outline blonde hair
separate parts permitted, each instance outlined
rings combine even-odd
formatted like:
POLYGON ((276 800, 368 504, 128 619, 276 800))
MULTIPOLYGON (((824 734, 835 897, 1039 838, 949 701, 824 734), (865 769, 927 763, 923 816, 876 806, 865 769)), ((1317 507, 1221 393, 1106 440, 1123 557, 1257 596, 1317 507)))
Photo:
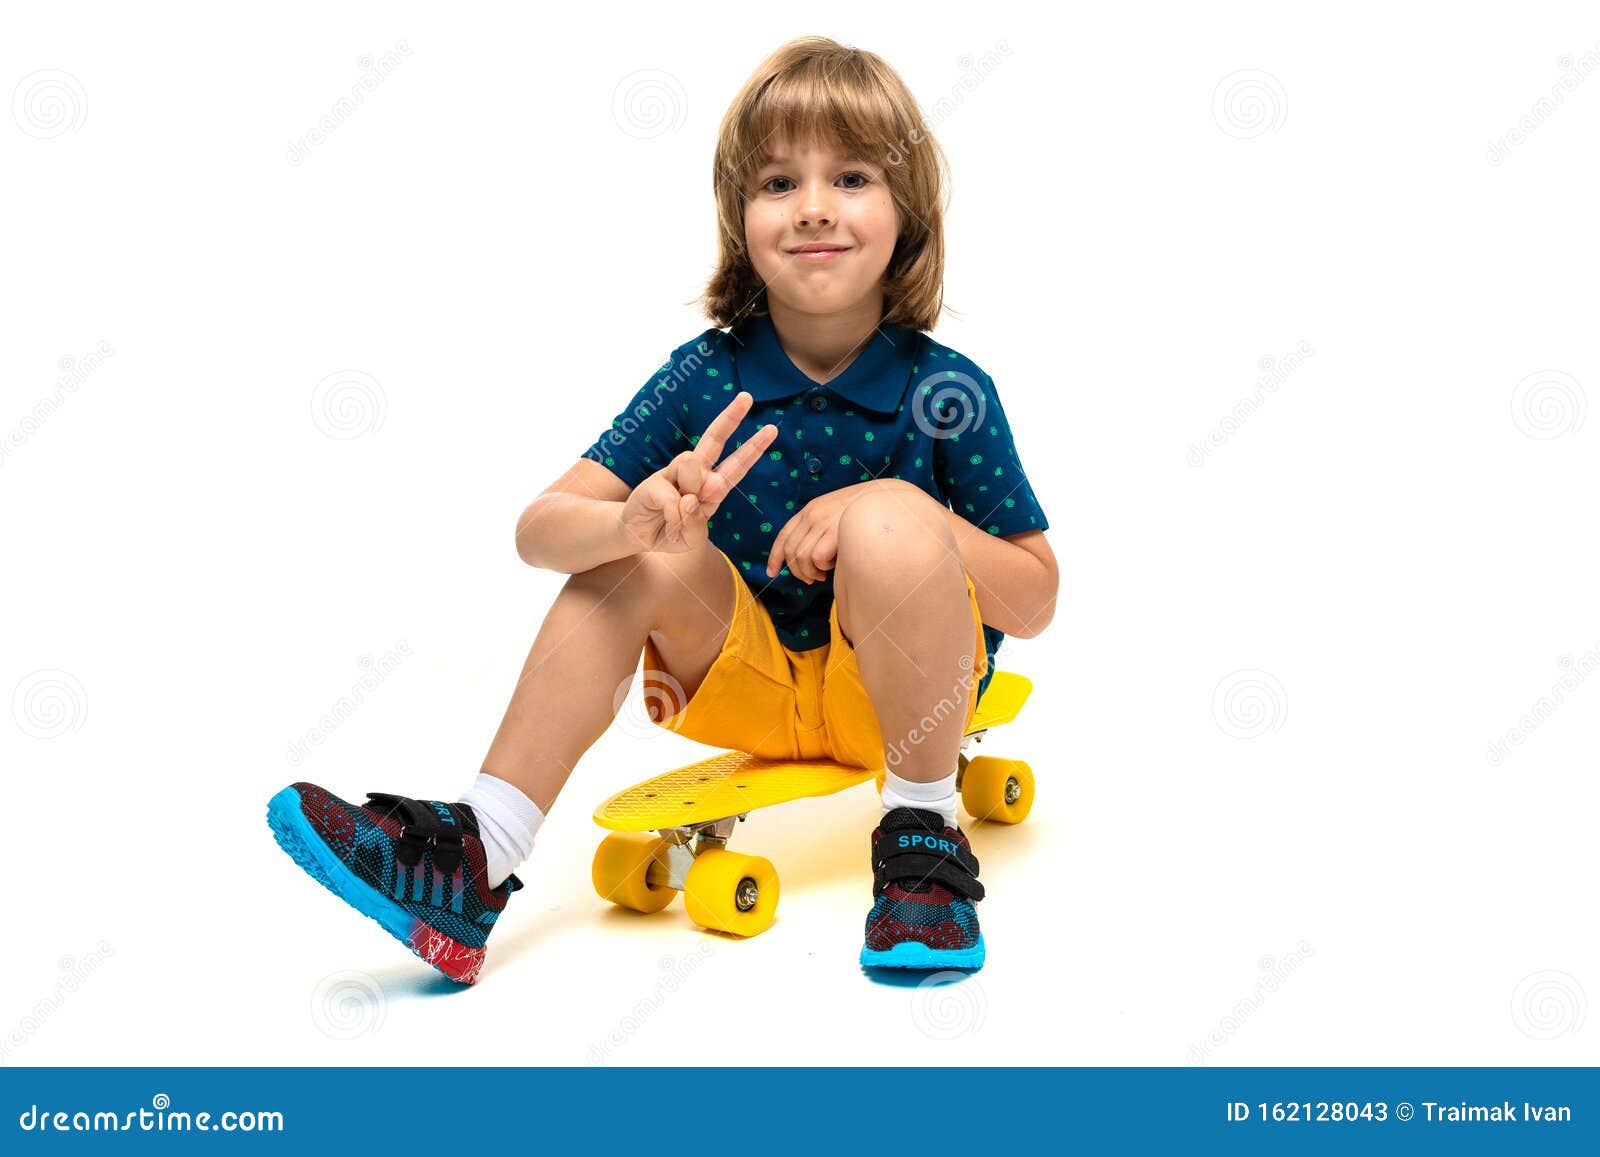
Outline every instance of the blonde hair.
POLYGON ((718 222, 718 261, 699 304, 718 327, 732 327, 748 316, 765 314, 764 287, 750 260, 745 243, 744 207, 754 175, 769 159, 768 139, 783 134, 795 145, 827 144, 882 165, 900 220, 899 237, 884 275, 885 321, 919 331, 933 330, 943 309, 944 219, 948 166, 942 150, 925 125, 915 100, 898 74, 877 55, 822 37, 801 37, 778 48, 755 70, 727 110, 720 128, 712 167, 718 222))

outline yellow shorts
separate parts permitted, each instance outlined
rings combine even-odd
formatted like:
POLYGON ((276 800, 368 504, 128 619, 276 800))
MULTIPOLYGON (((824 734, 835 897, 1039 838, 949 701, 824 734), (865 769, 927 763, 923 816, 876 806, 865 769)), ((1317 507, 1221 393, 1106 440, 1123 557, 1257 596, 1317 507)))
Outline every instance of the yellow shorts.
MULTIPOLYGON (((647 635, 644 651, 644 692, 651 721, 696 741, 774 759, 827 759, 875 771, 885 767, 885 749, 873 706, 862 681, 854 649, 840 629, 836 602, 829 611, 829 644, 802 652, 782 645, 770 616, 726 553, 719 550, 733 574, 735 595, 733 616, 723 647, 690 701, 674 714, 659 717, 675 697, 663 694, 665 668, 653 643, 647 635)), ((969 726, 977 706, 977 688, 987 669, 986 649, 976 592, 970 575, 965 575, 975 632, 975 650, 964 724, 969 726)), ((930 715, 938 719, 937 706, 930 704, 930 715)))

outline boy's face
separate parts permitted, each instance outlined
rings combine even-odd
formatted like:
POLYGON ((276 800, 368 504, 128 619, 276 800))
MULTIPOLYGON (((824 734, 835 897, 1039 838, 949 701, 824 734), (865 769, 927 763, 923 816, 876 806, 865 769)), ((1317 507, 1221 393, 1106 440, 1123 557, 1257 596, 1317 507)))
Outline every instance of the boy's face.
POLYGON ((827 314, 844 311, 881 291, 881 284, 899 234, 899 217, 881 165, 844 155, 833 145, 796 146, 779 136, 771 148, 776 158, 757 171, 745 213, 746 243, 755 269, 771 297, 798 313, 827 314), (798 253, 802 246, 818 243, 841 247, 830 255, 798 253))

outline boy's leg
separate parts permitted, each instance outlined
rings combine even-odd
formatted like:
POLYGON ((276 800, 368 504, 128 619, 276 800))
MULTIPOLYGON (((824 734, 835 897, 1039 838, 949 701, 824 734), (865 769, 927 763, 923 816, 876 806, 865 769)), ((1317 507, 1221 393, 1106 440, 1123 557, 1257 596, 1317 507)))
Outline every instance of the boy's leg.
POLYGON ((680 554, 645 553, 622 558, 570 577, 545 617, 482 766, 483 771, 515 785, 546 813, 580 757, 602 735, 617 711, 616 692, 636 671, 647 635, 653 639, 668 674, 681 685, 685 697, 692 697, 722 649, 734 610, 733 574, 720 551, 709 541, 700 549, 680 554))
POLYGON ((869 492, 850 504, 840 518, 834 592, 839 625, 854 649, 862 683, 872 702, 885 745, 885 767, 899 778, 916 783, 935 782, 955 773, 962 739, 967 703, 978 682, 973 614, 959 549, 943 508, 928 496, 898 489, 869 492), (937 721, 931 730, 922 726, 930 719, 937 721))
POLYGON ((648 636, 656 642, 663 666, 690 691, 697 689, 722 646, 734 605, 733 577, 724 556, 710 545, 684 554, 632 556, 570 577, 542 626, 478 782, 462 801, 416 800, 399 795, 369 794, 367 804, 351 804, 311 782, 292 783, 269 800, 268 821, 280 845, 310 876, 382 926, 424 960, 459 982, 472 984, 484 962, 487 939, 519 881, 512 872, 572 766, 609 723, 618 689, 631 677, 648 636))
POLYGON ((860 961, 863 966, 923 969, 982 967, 986 951, 974 905, 984 894, 970 845, 956 823, 955 779, 967 705, 977 680, 976 632, 966 576, 945 510, 930 497, 895 489, 869 492, 849 505, 840 520, 834 577, 837 623, 852 647, 885 744, 884 814, 872 835, 873 905, 868 915, 860 961))

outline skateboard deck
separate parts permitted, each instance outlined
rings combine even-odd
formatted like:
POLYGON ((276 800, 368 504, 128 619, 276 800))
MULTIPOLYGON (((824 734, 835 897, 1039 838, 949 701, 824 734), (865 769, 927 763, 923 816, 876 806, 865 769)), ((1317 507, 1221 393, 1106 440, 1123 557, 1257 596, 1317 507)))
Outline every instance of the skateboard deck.
MULTIPOLYGON (((733 750, 650 778, 610 797, 593 814, 597 825, 612 831, 641 832, 703 824, 798 799, 831 794, 876 778, 880 772, 824 760, 770 760, 733 750)), ((1032 690, 1032 681, 1018 674, 997 670, 985 691, 965 735, 970 737, 1015 719, 1032 690)))

